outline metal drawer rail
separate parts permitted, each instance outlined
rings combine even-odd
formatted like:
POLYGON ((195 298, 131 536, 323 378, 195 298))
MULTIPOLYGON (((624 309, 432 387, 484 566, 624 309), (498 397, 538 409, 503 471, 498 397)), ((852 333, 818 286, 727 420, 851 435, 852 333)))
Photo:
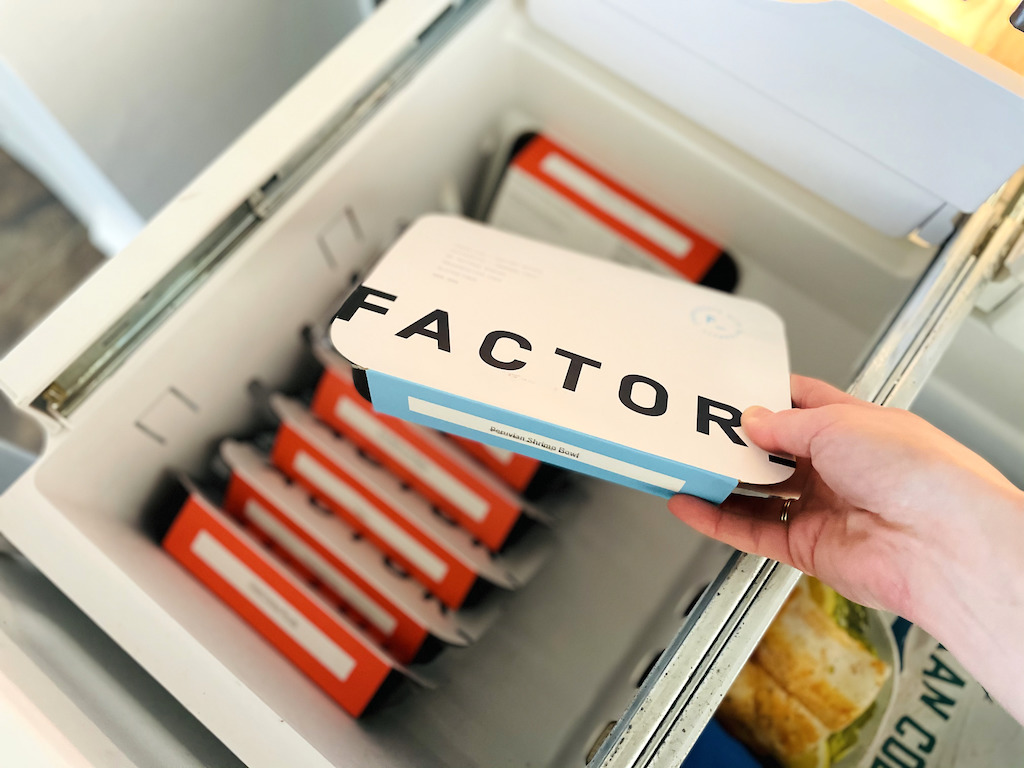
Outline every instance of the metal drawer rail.
MULTIPOLYGON (((590 768, 677 768, 713 715, 716 708, 801 575, 797 570, 757 555, 736 553, 699 603, 645 681, 624 714, 589 763, 590 768)), ((1021 192, 1024 175, 1018 173, 1002 190, 967 220, 942 249, 871 350, 848 392, 865 400, 892 407, 906 407, 918 393, 974 305, 977 296, 1021 236, 1024 208, 1021 192)))

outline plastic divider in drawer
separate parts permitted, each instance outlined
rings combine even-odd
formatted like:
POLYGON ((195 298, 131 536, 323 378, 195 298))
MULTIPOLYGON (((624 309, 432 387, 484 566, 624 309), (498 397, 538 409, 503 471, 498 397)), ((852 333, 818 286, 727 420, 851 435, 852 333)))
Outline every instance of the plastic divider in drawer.
POLYGON ((360 716, 409 672, 303 583, 252 535, 232 520, 195 489, 191 489, 187 500, 162 539, 162 546, 207 587, 236 612, 351 715, 360 716))
POLYGON ((463 646, 477 639, 486 629, 488 618, 478 612, 473 616, 450 613, 436 599, 425 597, 423 589, 415 581, 403 577, 387 566, 383 554, 334 514, 315 505, 304 489, 292 483, 252 447, 232 441, 224 441, 219 452, 232 473, 223 504, 225 511, 259 530, 288 553, 319 587, 361 620, 367 633, 374 637, 401 662, 428 661, 443 644, 463 646))
POLYGON ((404 489, 395 477, 360 454, 354 446, 338 437, 297 403, 275 394, 271 399, 271 407, 281 421, 271 454, 273 463, 366 537, 449 607, 458 608, 477 599, 492 585, 508 589, 518 588, 537 570, 543 558, 543 546, 516 547, 515 553, 494 557, 484 548, 475 544, 468 533, 435 514, 429 503, 413 491, 404 489))

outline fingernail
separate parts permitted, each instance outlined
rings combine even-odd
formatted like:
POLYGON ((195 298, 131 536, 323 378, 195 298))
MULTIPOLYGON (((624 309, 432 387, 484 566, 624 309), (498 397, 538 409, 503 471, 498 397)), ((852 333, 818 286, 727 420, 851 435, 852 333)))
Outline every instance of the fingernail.
POLYGON ((761 406, 751 406, 743 412, 741 419, 741 423, 748 423, 754 420, 761 419, 773 413, 772 411, 761 406))

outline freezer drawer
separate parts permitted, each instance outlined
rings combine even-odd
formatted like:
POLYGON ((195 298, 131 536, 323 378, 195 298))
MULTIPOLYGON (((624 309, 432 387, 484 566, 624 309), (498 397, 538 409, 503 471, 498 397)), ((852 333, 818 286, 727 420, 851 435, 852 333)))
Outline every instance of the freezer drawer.
POLYGON ((579 765, 603 725, 620 715, 654 654, 666 643, 698 590, 723 566, 730 552, 685 530, 666 514, 662 501, 595 481, 580 481, 546 505, 555 518, 553 557, 525 590, 497 604, 503 614, 479 644, 448 652, 422 671, 439 682, 436 690, 416 690, 374 718, 353 722, 159 550, 143 529, 146 511, 161 503, 169 470, 203 471, 217 438, 250 430, 254 414, 245 390, 252 380, 285 385, 303 357, 301 331, 324 320, 353 278, 417 215, 469 202, 488 155, 510 122, 531 121, 657 199, 670 211, 728 247, 742 269, 741 293, 771 304, 787 321, 794 369, 845 384, 873 333, 931 260, 934 249, 882 235, 550 39, 512 1, 466 2, 453 10, 440 0, 391 0, 161 214, 128 250, 108 264, 0 365, 3 393, 37 420, 47 439, 41 459, 0 498, 0 530, 180 702, 249 766, 579 765))
POLYGON ((230 752, 30 564, 15 554, 0 555, 0 740, 4 765, 62 768, 133 768, 156 765, 172 765, 190 768, 214 765, 225 768, 242 767, 230 752))

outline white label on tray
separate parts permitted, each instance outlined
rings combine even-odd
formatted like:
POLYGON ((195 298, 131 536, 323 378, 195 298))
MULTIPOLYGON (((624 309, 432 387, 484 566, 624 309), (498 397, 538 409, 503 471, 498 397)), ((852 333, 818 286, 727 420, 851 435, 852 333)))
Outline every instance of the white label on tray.
POLYGON ((481 443, 485 449, 487 451, 500 462, 504 464, 509 464, 516 454, 509 450, 496 446, 490 445, 485 443, 481 443))
POLYGON ((249 499, 244 506, 244 517, 256 525, 294 557, 365 619, 386 636, 390 636, 397 626, 397 619, 328 562, 255 500, 249 499))
POLYGON ((442 582, 449 570, 447 564, 379 510, 363 496, 337 477, 306 452, 300 450, 295 456, 293 467, 294 471, 308 480, 363 523, 413 565, 435 582, 442 582))
POLYGON ((681 491, 685 481, 671 476, 635 465, 544 436, 413 397, 408 397, 410 411, 483 433, 503 437, 610 472, 675 492, 681 491))
POLYGON ((472 520, 480 522, 485 519, 489 510, 488 502, 470 489, 418 449, 396 434, 349 398, 343 397, 336 402, 335 414, 374 442, 408 470, 444 496, 472 520))
POLYGON ((558 181, 593 205, 621 221, 652 242, 663 248, 677 258, 684 258, 692 248, 692 241, 684 235, 653 216, 562 156, 555 153, 549 153, 540 163, 541 171, 558 181))
POLYGON ((356 665, 355 660, 341 649, 317 627, 275 590, 259 577, 208 531, 202 530, 196 535, 190 546, 191 552, 240 593, 268 619, 304 649, 337 678, 342 681, 346 681, 356 665))

